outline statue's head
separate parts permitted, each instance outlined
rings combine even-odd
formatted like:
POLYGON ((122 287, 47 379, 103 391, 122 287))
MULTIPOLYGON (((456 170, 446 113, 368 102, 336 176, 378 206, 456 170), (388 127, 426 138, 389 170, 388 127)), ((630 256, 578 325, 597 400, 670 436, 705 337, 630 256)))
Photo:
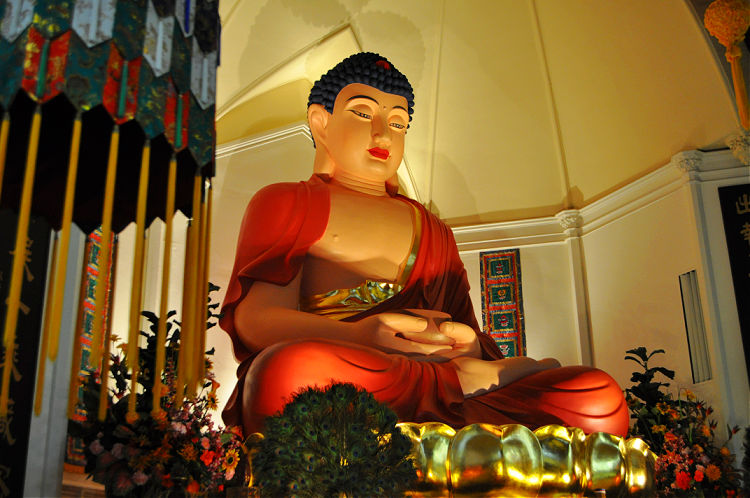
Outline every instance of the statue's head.
POLYGON ((404 97, 408 105, 407 110, 410 122, 413 112, 414 100, 413 89, 405 75, 400 72, 385 58, 377 54, 369 52, 362 52, 348 57, 331 69, 318 80, 311 89, 308 101, 308 107, 313 104, 320 104, 332 115, 336 98, 343 88, 352 83, 359 83, 373 87, 383 92, 404 97))
POLYGON ((317 81, 311 91, 308 104, 308 120, 316 146, 314 172, 320 175, 334 177, 345 174, 371 180, 382 179, 390 193, 398 189, 397 170, 403 156, 405 134, 413 111, 413 91, 405 76, 394 68, 385 58, 373 53, 361 53, 349 57, 337 65, 317 81))

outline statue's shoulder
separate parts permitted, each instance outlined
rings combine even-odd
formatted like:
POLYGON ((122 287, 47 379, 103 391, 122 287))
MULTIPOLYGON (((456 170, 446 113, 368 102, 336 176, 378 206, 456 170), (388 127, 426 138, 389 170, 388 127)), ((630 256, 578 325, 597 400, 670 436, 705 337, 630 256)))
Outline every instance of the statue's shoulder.
POLYGON ((274 183, 260 189, 249 201, 242 224, 243 231, 270 237, 274 239, 290 231, 293 226, 299 230, 321 232, 325 229, 328 220, 329 200, 327 188, 323 189, 314 181, 310 181, 274 183))

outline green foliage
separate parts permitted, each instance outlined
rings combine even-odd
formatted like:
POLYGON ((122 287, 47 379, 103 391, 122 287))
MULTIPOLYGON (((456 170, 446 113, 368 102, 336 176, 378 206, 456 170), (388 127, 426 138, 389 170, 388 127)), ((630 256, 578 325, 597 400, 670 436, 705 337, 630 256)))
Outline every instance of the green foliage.
MULTIPOLYGON (((626 398, 633 422, 629 436, 642 438, 658 457, 655 472, 656 489, 658 496, 735 496, 739 488, 739 476, 733 465, 734 457, 725 444, 717 445, 715 438, 717 423, 709 418, 714 410, 687 389, 680 389, 677 398, 664 390, 671 384, 654 379, 658 373, 673 381, 676 372, 663 367, 648 365, 654 355, 665 353, 660 349, 649 353, 644 346, 626 351, 625 359, 636 362, 643 371, 635 371, 630 380, 636 384, 625 390, 626 398)), ((739 430, 726 426, 729 439, 739 430)))
POLYGON ((284 407, 283 412, 267 419, 264 437, 258 444, 252 459, 253 474, 261 495, 270 497, 283 496, 316 497, 345 496, 349 497, 400 496, 416 479, 416 470, 411 455, 411 442, 396 425, 397 417, 389 407, 376 401, 371 394, 352 385, 337 383, 325 389, 307 388, 299 393, 284 407))

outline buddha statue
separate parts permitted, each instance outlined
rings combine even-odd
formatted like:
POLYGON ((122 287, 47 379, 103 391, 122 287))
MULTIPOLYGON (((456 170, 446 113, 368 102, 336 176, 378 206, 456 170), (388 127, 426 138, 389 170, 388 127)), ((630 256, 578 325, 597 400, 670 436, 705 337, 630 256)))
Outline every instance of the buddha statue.
POLYGON ((587 433, 601 431, 624 436, 628 427, 628 411, 619 385, 604 371, 586 366, 561 366, 555 359, 505 358, 491 337, 479 328, 469 296, 469 283, 450 228, 419 203, 398 194, 397 174, 415 102, 410 82, 385 58, 373 53, 359 53, 344 60, 319 79, 311 90, 307 115, 316 150, 312 177, 307 181, 264 186, 250 201, 242 222, 234 266, 222 309, 221 327, 230 335, 239 365, 238 382, 224 412, 224 423, 243 426, 245 434, 262 431, 264 419, 280 410, 293 394, 307 386, 324 387, 333 382, 349 382, 366 389, 391 407, 403 422, 438 421, 457 428, 473 423, 522 424, 531 428, 552 424, 580 427, 587 433))

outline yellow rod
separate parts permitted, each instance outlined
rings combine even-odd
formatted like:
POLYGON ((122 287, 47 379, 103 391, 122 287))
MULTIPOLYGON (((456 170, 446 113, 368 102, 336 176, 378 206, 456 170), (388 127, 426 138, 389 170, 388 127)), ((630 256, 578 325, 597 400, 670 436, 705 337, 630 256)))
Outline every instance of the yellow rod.
POLYGON ((742 126, 746 130, 750 129, 750 117, 748 109, 748 99, 746 87, 744 79, 742 67, 740 63, 741 51, 737 50, 738 56, 730 58, 731 71, 733 80, 733 84, 735 92, 736 101, 742 126))
MULTIPOLYGON (((40 415, 42 407, 43 391, 44 387, 47 357, 46 358, 48 340, 50 316, 48 307, 47 311, 44 316, 39 358, 38 362, 34 406, 34 412, 36 416, 40 415)), ((53 245, 52 256, 51 260, 55 262, 59 247, 57 234, 55 233, 53 245)), ((53 286, 53 281, 47 282, 47 291, 46 300, 48 304, 52 296, 53 286)))
POLYGON ((193 260, 194 247, 193 242, 193 233, 198 229, 194 224, 194 219, 189 220, 186 235, 186 244, 183 277, 183 289, 182 316, 179 353, 178 360, 177 377, 176 390, 177 388, 176 403, 181 401, 185 394, 184 386, 188 381, 188 363, 191 363, 193 353, 190 344, 190 335, 191 323, 194 319, 193 298, 191 279, 191 263, 193 260))
POLYGON ((205 209, 203 217, 205 221, 205 228, 204 237, 202 241, 203 247, 203 261, 201 282, 202 286, 201 319, 199 322, 201 325, 199 337, 200 341, 200 346, 201 360, 198 365, 198 373, 199 379, 204 380, 206 371, 204 354, 206 347, 206 322, 208 319, 208 289, 210 253, 211 218, 212 214, 212 185, 209 179, 206 195, 205 209))
POLYGON ((196 339, 197 325, 196 320, 197 284, 200 261, 200 245, 199 241, 201 225, 201 194, 203 183, 203 177, 197 173, 194 177, 192 204, 192 220, 189 241, 190 250, 186 250, 185 264, 186 268, 185 288, 187 292, 183 294, 183 330, 185 334, 184 379, 188 387, 188 397, 192 398, 195 394, 196 379, 194 362, 197 344, 196 339), (189 321, 186 328, 184 321, 189 321))
POLYGON ((102 249, 100 253, 97 278, 96 277, 93 335, 90 361, 92 366, 100 366, 102 347, 107 345, 102 343, 102 333, 104 326, 103 319, 106 312, 106 300, 111 246, 111 225, 115 187, 119 141, 119 126, 115 125, 111 137, 107 171, 106 174, 101 227, 101 243, 102 249))
POLYGON ((162 274, 159 319, 157 334, 156 366, 153 374, 154 378, 152 414, 157 415, 162 411, 160 403, 162 387, 161 376, 165 366, 166 330, 171 257, 172 232, 176 183, 176 159, 173 155, 169 164, 165 210, 165 237, 162 267, 162 274))
POLYGON ((128 359, 131 372, 131 387, 128 405, 128 414, 132 416, 136 415, 137 384, 139 372, 139 347, 140 311, 142 306, 143 286, 144 256, 145 230, 145 218, 150 162, 150 145, 148 141, 143 146, 136 215, 136 234, 134 246, 134 261, 131 292, 131 297, 129 321, 128 350, 128 359))
POLYGON ((194 287, 195 296, 193 309, 194 313, 194 321, 192 342, 193 360, 193 373, 190 386, 191 393, 196 394, 199 382, 202 386, 203 377, 199 374, 203 372, 202 366, 205 362, 205 355, 203 349, 205 333, 205 320, 204 305, 206 301, 205 286, 203 282, 205 261, 206 207, 205 182, 201 176, 198 211, 199 217, 198 222, 199 228, 196 243, 197 253, 196 258, 196 278, 194 287))
POLYGON ((60 324, 64 294, 64 285, 66 278, 68 250, 69 244, 78 165, 81 136, 82 120, 79 112, 74 122, 65 191, 65 196, 61 221, 60 238, 60 250, 54 261, 53 273, 51 271, 53 289, 51 298, 47 305, 50 316, 49 322, 45 324, 45 330, 49 341, 48 352, 50 360, 55 362, 57 355, 59 342, 60 324), (46 327, 51 327, 47 333, 46 327))
MULTIPOLYGON (((102 356, 100 386, 100 393, 98 411, 98 421, 104 421, 106 417, 106 413, 108 406, 108 396, 109 392, 108 388, 111 357, 110 353, 112 341, 111 336, 111 328, 112 314, 108 313, 107 318, 107 322, 103 325, 105 332, 104 344, 102 348, 102 356)), ((116 274, 116 258, 118 242, 117 236, 115 236, 112 246, 112 271, 111 288, 108 298, 105 302, 105 309, 111 308, 111 304, 114 300, 116 285, 114 278, 116 274)))
POLYGON ((4 170, 7 152, 7 144, 10 125, 10 117, 8 112, 6 111, 3 116, 2 123, 0 126, 0 199, 1 199, 4 170))
POLYGON ((3 343, 6 351, 0 391, 0 416, 7 416, 10 383, 10 377, 13 366, 13 357, 15 346, 15 336, 19 309, 24 265, 26 261, 26 248, 33 190, 37 155, 41 125, 41 108, 37 106, 34 113, 32 121, 23 182, 16 234, 13 263, 12 267, 4 328, 3 343))

